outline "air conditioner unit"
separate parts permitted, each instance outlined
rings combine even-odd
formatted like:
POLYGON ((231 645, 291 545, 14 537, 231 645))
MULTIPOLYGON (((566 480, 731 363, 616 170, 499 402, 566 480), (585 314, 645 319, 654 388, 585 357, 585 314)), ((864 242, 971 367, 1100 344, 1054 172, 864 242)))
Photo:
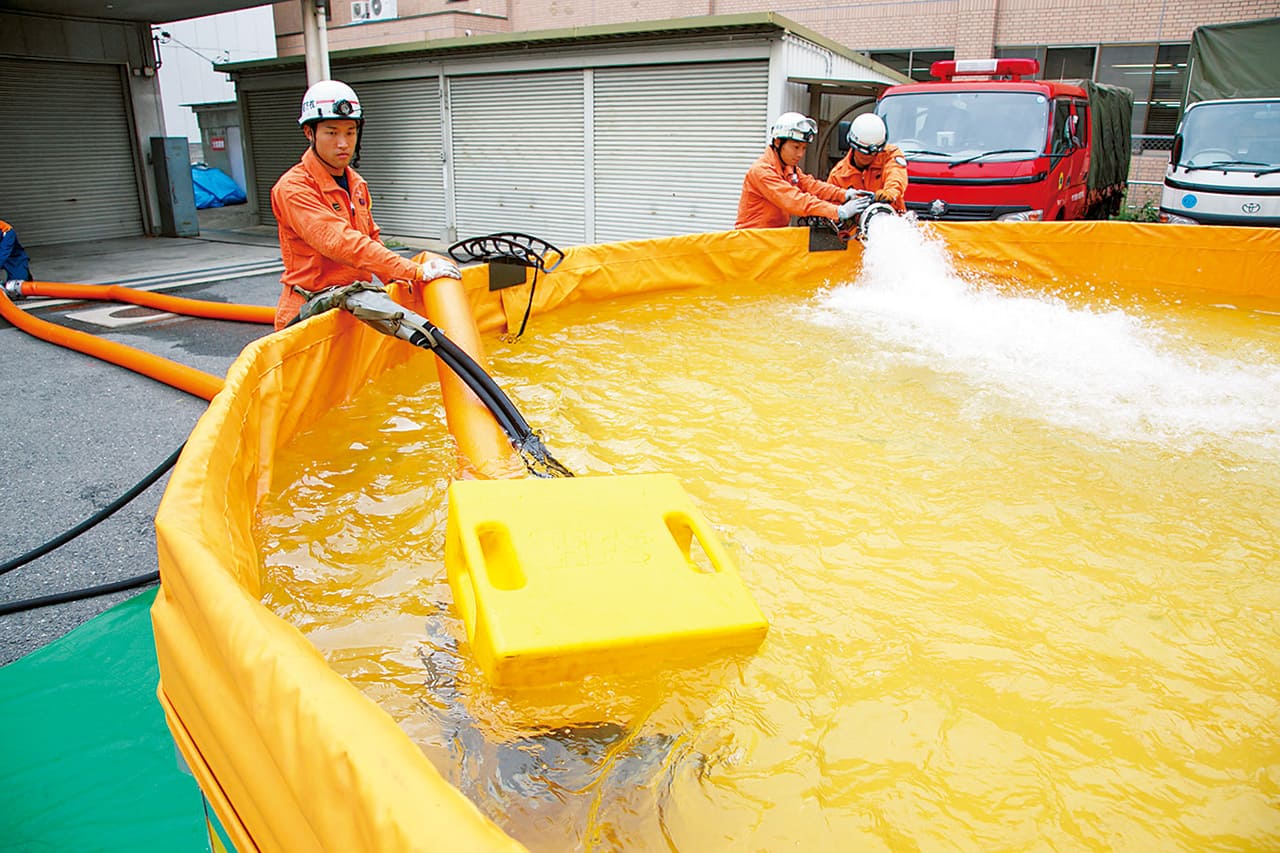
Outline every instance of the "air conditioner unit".
POLYGON ((398 18, 396 0, 352 0, 352 22, 390 20, 398 18))

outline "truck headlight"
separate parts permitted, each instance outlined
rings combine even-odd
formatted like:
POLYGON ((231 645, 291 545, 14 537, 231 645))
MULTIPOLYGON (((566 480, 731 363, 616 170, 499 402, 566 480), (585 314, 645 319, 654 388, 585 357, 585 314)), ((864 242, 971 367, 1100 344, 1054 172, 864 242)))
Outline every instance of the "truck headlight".
POLYGON ((1020 222, 1041 221, 1043 218, 1043 210, 1039 209, 1031 210, 1005 214, 998 217, 996 221, 1009 222, 1020 222))
POLYGON ((1175 214, 1162 212, 1159 215, 1159 221, 1163 223, 1181 225, 1198 225, 1200 223, 1193 219, 1175 214))

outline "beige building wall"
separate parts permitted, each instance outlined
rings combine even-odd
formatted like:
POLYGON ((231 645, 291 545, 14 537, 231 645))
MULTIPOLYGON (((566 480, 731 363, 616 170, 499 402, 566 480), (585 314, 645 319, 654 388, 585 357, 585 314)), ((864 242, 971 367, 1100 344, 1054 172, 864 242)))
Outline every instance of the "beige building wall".
MULTIPOLYGON (((957 59, 990 57, 997 46, 1028 45, 1079 45, 1189 41, 1192 30, 1202 24, 1240 21, 1280 15, 1280 0, 924 0, 843 2, 824 0, 687 0, 398 0, 396 21, 352 24, 350 0, 334 0, 328 35, 330 50, 505 32, 520 32, 696 16, 773 11, 854 50, 955 49, 957 59)), ((301 16, 298 0, 286 0, 274 6, 278 51, 281 56, 302 53, 301 16)))
MULTIPOLYGON (((386 21, 352 21, 352 0, 331 0, 332 13, 327 25, 327 40, 330 51, 487 34, 511 32, 509 12, 514 0, 449 2, 445 0, 398 0, 396 6, 397 18, 386 21)), ((286 0, 273 6, 278 56, 304 54, 301 5, 297 0, 286 0)))

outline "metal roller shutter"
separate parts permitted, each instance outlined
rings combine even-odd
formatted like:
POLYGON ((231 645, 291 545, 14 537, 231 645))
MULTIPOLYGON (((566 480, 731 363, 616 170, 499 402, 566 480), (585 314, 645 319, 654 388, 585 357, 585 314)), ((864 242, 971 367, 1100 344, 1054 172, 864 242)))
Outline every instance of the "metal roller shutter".
POLYGON ((253 169, 253 181, 258 211, 262 224, 276 224, 271 209, 270 191, 281 175, 299 161, 308 144, 297 123, 298 115, 304 89, 281 91, 249 91, 242 95, 244 101, 249 153, 253 169))
POLYGON ((129 110, 120 66, 0 58, 0 128, 4 128, 4 190, 0 216, 15 226, 24 245, 33 246, 75 241, 141 236, 145 232, 129 110))
POLYGON ((765 61, 598 69, 594 73, 594 240, 602 242, 732 229, 744 174, 765 147, 768 71, 765 61))
POLYGON ((577 71, 450 78, 452 165, 458 234, 459 239, 499 231, 521 231, 554 243, 567 245, 586 242, 586 229, 583 73, 577 71))
POLYGON ((442 239, 446 231, 446 205, 444 188, 439 77, 361 83, 356 87, 367 122, 361 143, 361 160, 357 170, 369 183, 373 200, 374 219, 385 234, 442 239))

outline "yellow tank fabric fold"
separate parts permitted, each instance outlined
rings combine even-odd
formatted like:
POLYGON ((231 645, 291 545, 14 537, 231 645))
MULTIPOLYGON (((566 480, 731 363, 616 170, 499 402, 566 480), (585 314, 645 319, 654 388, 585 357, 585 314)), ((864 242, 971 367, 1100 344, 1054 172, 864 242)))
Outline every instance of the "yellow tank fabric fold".
POLYGON ((366 328, 349 316, 331 312, 248 346, 227 376, 229 392, 219 394, 197 426, 170 481, 155 521, 163 587, 152 610, 161 676, 160 692, 180 746, 199 779, 214 778, 224 797, 210 796, 220 820, 239 848, 290 851, 318 850, 521 849, 448 784, 386 714, 330 669, 301 633, 259 604, 262 562, 251 537, 255 506, 270 485, 273 453, 327 410, 342 403, 380 373, 409 359, 431 379, 434 361, 428 354, 366 328))

